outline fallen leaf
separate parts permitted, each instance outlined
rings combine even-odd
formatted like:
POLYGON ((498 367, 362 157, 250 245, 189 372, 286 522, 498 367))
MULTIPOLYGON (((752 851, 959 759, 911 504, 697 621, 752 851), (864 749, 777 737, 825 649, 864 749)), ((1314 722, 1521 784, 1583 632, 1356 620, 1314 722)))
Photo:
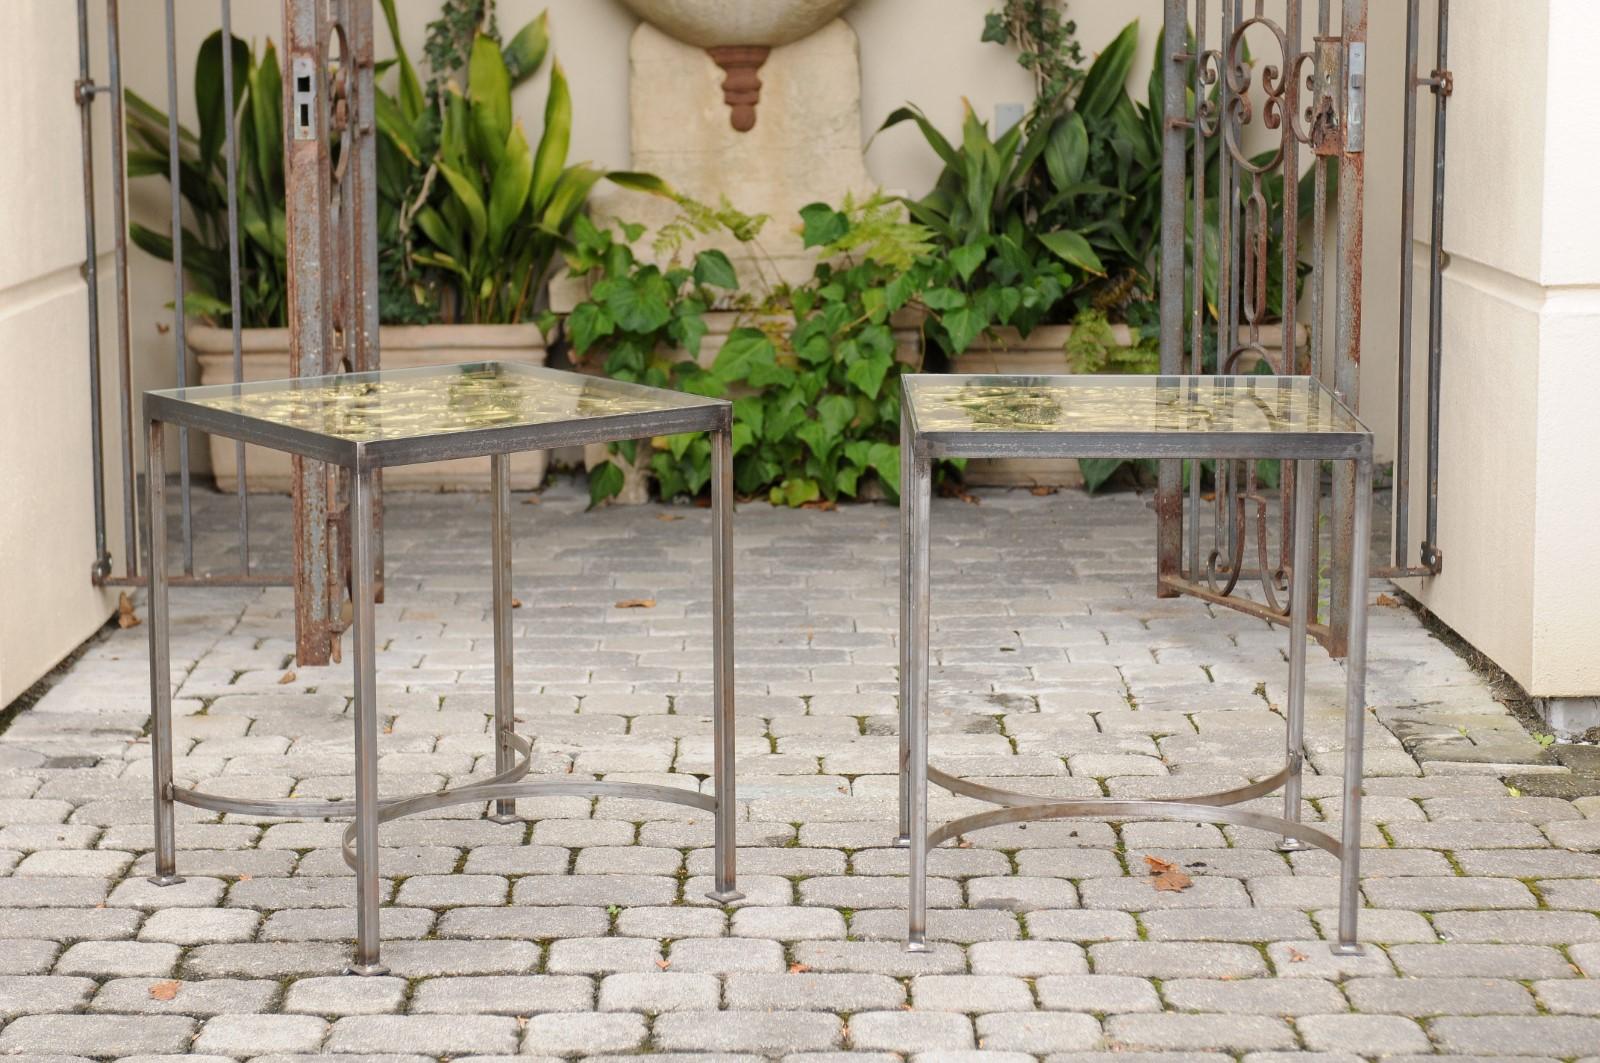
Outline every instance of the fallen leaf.
POLYGON ((670 967, 670 960, 664 959, 660 959, 655 962, 658 968, 664 971, 670 967))
POLYGON ((1144 858, 1148 866, 1155 890, 1159 892, 1181 892, 1193 886, 1193 879, 1172 862, 1148 855, 1147 854, 1144 858))
POLYGON ((643 599, 627 599, 616 602, 614 607, 618 609, 645 609, 654 608, 656 604, 656 600, 652 598, 647 598, 643 599))
POLYGON ((803 503, 800 508, 810 510, 814 510, 827 512, 837 510, 837 503, 830 500, 818 500, 815 501, 803 503))
POLYGON ((800 974, 809 972, 811 970, 810 966, 800 962, 790 963, 788 970, 790 974, 800 974))
POLYGON ((958 484, 948 483, 941 485, 939 493, 943 497, 954 498, 972 505, 981 505, 980 500, 958 484))
POLYGON ((161 322, 156 322, 156 327, 158 334, 165 335, 171 331, 171 326, 161 322))
POLYGON ((513 597, 511 601, 511 608, 516 609, 521 608, 523 603, 520 599, 513 597))
POLYGON ((524 499, 521 504, 528 505, 536 505, 541 503, 543 501, 539 496, 535 495, 524 499))
POLYGON ((117 621, 120 629, 127 629, 139 625, 142 621, 136 614, 133 600, 131 596, 125 592, 120 592, 119 596, 117 621))
POLYGON ((1058 493, 1059 488, 1052 486, 1039 485, 1031 488, 1031 494, 1040 497, 1049 496, 1058 493))
POLYGON ((154 983, 150 986, 148 992, 150 998, 160 1001, 170 1001, 175 998, 180 988, 180 982, 173 980, 154 983))
POLYGON ((963 837, 958 840, 957 848, 962 849, 971 849, 973 846, 972 840, 963 837))
POLYGON ((684 519, 681 515, 666 513, 659 513, 656 518, 660 521, 667 522, 680 521, 684 519))
POLYGON ((1375 600, 1375 604, 1381 607, 1401 608, 1402 604, 1399 600, 1388 594, 1379 594, 1375 600))
POLYGON ((285 671, 278 681, 278 685, 285 685, 290 684, 296 681, 296 674, 292 671, 285 671))
POLYGON ((342 633, 337 633, 333 635, 330 648, 330 659, 332 663, 337 664, 342 663, 342 633))
POLYGON ((1298 963, 1305 962, 1308 958, 1307 954, 1301 952, 1291 947, 1288 950, 1288 958, 1291 963, 1298 963))

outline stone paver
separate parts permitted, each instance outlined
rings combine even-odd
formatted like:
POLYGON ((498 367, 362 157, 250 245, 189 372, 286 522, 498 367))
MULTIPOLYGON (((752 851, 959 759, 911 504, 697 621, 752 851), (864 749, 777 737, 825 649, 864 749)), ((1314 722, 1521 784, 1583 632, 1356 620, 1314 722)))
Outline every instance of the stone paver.
MULTIPOLYGON (((1332 956, 1336 863, 1320 850, 1283 855, 1263 832, 1205 824, 1080 820, 995 827, 931 854, 929 953, 904 952, 905 850, 894 848, 897 515, 885 506, 795 512, 748 502, 737 513, 741 903, 728 912, 710 903, 711 820, 697 810, 613 799, 523 798, 521 823, 492 824, 470 805, 383 825, 384 978, 346 976, 354 885, 336 851, 343 825, 179 812, 181 886, 150 885, 145 626, 109 633, 0 737, 0 1054, 42 1059, 440 1061, 661 1059, 662 1063, 1348 1063, 1466 1057, 1600 1060, 1600 797, 1512 796, 1490 756, 1521 772, 1555 767, 1467 666, 1402 608, 1373 609, 1361 957, 1332 956), (1186 891, 1157 892, 1145 871, 1145 855, 1179 862, 1195 881, 1186 891)), ((1233 787, 1276 770, 1282 746, 1283 633, 1227 609, 1150 596, 1154 530, 1146 497, 978 491, 978 504, 936 500, 932 752, 947 771, 1053 796, 1174 796, 1233 787)), ((710 789, 709 518, 697 507, 586 508, 582 491, 561 481, 515 513, 516 712, 536 745, 534 776, 598 775, 710 789), (626 598, 654 598, 654 609, 615 609, 626 598)), ((487 503, 481 495, 388 497, 386 599, 377 608, 385 792, 455 786, 493 771, 487 503)), ((275 587, 172 592, 179 780, 234 796, 349 795, 350 668, 293 666, 291 595, 275 587)), ((1340 719, 1342 667, 1312 647, 1304 819, 1338 829, 1340 719)), ((197 565, 226 568, 231 499, 197 493, 197 565)), ((261 569, 288 566, 288 509, 270 497, 251 509, 261 569)), ((934 790, 937 821, 976 807, 934 790)))

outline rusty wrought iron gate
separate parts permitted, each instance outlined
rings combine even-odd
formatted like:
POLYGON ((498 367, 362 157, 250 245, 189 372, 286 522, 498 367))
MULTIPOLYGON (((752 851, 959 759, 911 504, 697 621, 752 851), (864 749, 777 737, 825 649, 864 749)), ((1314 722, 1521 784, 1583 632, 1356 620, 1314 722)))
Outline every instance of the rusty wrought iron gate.
MULTIPOLYGON (((1326 381, 1354 409, 1359 408, 1367 93, 1367 0, 1167 0, 1160 60, 1166 65, 1161 306, 1162 372, 1312 374, 1326 381)), ((1439 571, 1436 525, 1439 365, 1439 231, 1442 226, 1447 1, 1439 0, 1439 62, 1427 79, 1416 74, 1421 0, 1408 0, 1409 27, 1404 219, 1405 231, 1392 565, 1373 568, 1374 576, 1425 575, 1439 571), (1418 564, 1408 560, 1411 261, 1418 88, 1429 87, 1437 94, 1429 378, 1428 529, 1418 564)), ((1160 467, 1157 497, 1159 595, 1188 595, 1287 624, 1292 512, 1267 490, 1277 470, 1250 462, 1218 463, 1213 470, 1169 460, 1160 467)), ((1331 515, 1329 547, 1335 560, 1352 550, 1353 481, 1347 470, 1335 472, 1329 499, 1319 498, 1314 520, 1331 515)), ((1315 612, 1310 630, 1337 656, 1346 651, 1346 566, 1331 564, 1328 610, 1315 612)), ((1285 468, 1281 497, 1292 497, 1292 470, 1285 468)))
MULTIPOLYGON (((371 0, 282 0, 285 44, 282 71, 291 372, 308 375, 378 367, 378 335, 373 21, 371 0)), ((140 549, 145 519, 136 448, 138 412, 131 365, 128 290, 127 164, 119 0, 104 0, 108 85, 92 79, 88 0, 78 0, 80 75, 73 89, 82 114, 93 477, 97 546, 90 577, 101 586, 142 586, 140 549), (118 383, 117 469, 124 505, 120 572, 113 562, 104 504, 106 478, 113 473, 103 451, 94 168, 93 107, 100 94, 109 97, 118 383)), ((292 571, 262 572, 252 565, 245 448, 236 444, 237 513, 234 567, 197 568, 188 439, 179 438, 177 475, 181 559, 172 585, 291 585, 295 587, 297 659, 304 665, 325 663, 338 654, 338 635, 346 624, 349 576, 345 506, 348 492, 337 473, 320 464, 295 461, 293 482, 294 550, 292 571)), ((185 306, 184 213, 179 174, 186 136, 179 123, 179 68, 174 0, 165 0, 167 103, 165 147, 168 156, 174 307, 185 306)), ((228 121, 222 146, 225 170, 233 382, 244 381, 241 327, 238 148, 234 121, 228 121)), ((172 382, 190 384, 184 313, 174 314, 172 382)), ((234 49, 220 48, 225 114, 236 115, 234 49)), ((217 0, 222 39, 232 37, 232 1, 217 0)), ((382 597, 381 501, 377 506, 377 586, 382 597)))

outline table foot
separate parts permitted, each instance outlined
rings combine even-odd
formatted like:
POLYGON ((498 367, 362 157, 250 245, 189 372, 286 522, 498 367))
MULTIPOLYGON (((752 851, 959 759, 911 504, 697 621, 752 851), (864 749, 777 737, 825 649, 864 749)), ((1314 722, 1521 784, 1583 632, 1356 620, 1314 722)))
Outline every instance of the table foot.
POLYGON ((522 822, 522 817, 514 813, 498 814, 489 814, 486 818, 490 821, 497 824, 505 825, 522 822))
POLYGON ((737 890, 722 891, 714 890, 704 894, 709 899, 720 904, 727 905, 745 899, 746 894, 737 890))
POLYGON ((1354 942, 1337 942, 1330 945, 1330 954, 1343 957, 1361 957, 1366 955, 1366 950, 1364 945, 1354 942))
POLYGON ((390 973, 390 969, 382 963, 363 964, 359 963, 351 963, 344 968, 347 974, 366 977, 384 976, 390 973))
POLYGON ((183 883, 185 880, 182 876, 175 874, 156 874, 148 876, 147 881, 152 884, 157 886, 164 887, 183 883))
POLYGON ((1305 842, 1296 838, 1284 837, 1279 842, 1276 849, 1281 852, 1289 852, 1308 851, 1314 847, 1305 842))
POLYGON ((895 838, 892 844, 896 847, 906 848, 910 846, 910 834, 898 834, 895 838))
POLYGON ((925 934, 913 934, 908 936, 906 947, 907 953, 926 953, 930 951, 930 947, 926 940, 925 934))

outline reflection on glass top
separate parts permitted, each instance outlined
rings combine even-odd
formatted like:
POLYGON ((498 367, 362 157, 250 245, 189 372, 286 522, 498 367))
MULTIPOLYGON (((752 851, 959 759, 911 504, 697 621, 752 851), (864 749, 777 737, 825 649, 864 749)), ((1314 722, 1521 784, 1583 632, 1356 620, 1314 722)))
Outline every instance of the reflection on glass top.
POLYGON ((645 387, 609 379, 512 363, 493 362, 368 372, 171 390, 157 393, 176 400, 353 442, 371 442, 511 426, 530 426, 617 415, 666 411, 717 404, 719 400, 645 387))
POLYGON ((1239 376, 1030 376, 918 374, 907 376, 917 429, 924 433, 956 432, 1073 433, 1367 433, 1367 429, 1321 384, 1307 377, 1239 376))

